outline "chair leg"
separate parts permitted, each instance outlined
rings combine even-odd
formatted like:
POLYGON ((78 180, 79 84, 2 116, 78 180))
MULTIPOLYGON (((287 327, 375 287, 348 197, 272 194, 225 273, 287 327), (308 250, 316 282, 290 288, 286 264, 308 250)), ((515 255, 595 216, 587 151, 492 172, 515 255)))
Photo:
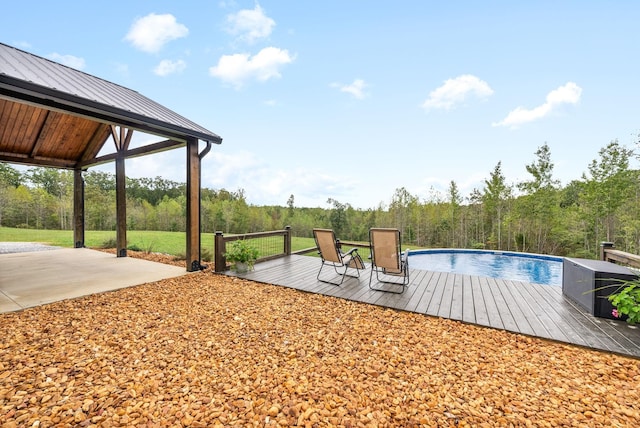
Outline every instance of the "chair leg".
POLYGON ((338 267, 334 265, 334 268, 337 274, 340 275, 345 276, 349 276, 355 278, 360 278, 359 269, 346 266, 344 266, 344 270, 342 273, 338 268, 338 267), (354 270, 355 270, 355 274, 349 273, 349 269, 354 270))
POLYGON ((318 270, 317 279, 317 280, 323 282, 335 285, 340 286, 344 280, 344 274, 342 274, 338 271, 336 266, 332 264, 334 268, 334 269, 338 274, 340 278, 340 282, 335 282, 327 280, 322 279, 321 280, 320 275, 321 274, 323 267, 324 269, 325 263, 323 259, 319 272, 318 270))
POLYGON ((408 269, 405 268, 403 271, 403 277, 401 282, 388 281, 380 278, 379 274, 380 272, 378 268, 372 265, 372 272, 370 276, 369 288, 375 291, 379 291, 392 293, 397 294, 402 294, 408 286, 409 280, 409 274, 408 269), (385 284, 389 284, 394 286, 398 286, 402 287, 399 290, 389 289, 378 287, 373 287, 372 282, 375 271, 376 281, 379 283, 385 284))
POLYGON ((320 278, 320 275, 326 263, 323 259, 323 261, 319 271, 317 275, 317 280, 323 282, 335 285, 341 285, 347 275, 348 276, 354 278, 360 278, 360 269, 356 268, 351 268, 347 266, 338 266, 333 263, 330 263, 333 267, 337 275, 340 276, 340 281, 336 282, 323 279, 320 278), (350 269, 355 270, 355 274, 349 272, 350 269), (344 268, 343 272, 341 268, 344 268))

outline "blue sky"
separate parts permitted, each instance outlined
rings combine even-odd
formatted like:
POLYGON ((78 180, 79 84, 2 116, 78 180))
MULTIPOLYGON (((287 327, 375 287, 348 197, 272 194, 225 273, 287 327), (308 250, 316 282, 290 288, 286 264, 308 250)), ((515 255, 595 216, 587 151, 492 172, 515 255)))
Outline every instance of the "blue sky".
MULTIPOLYGON (((203 187, 244 190, 249 203, 284 205, 293 193, 296 206, 329 207, 328 197, 361 209, 388 205, 396 189, 403 187, 423 200, 444 195, 452 179, 465 197, 475 188, 481 189, 498 162, 509 184, 530 178, 524 168, 535 160, 535 150, 546 142, 550 147, 555 177, 565 184, 582 176, 600 149, 613 140, 633 149, 640 133, 640 61, 637 25, 640 20, 640 3, 633 1, 359 1, 137 1, 83 2, 60 0, 56 2, 8 2, 0 16, 0 41, 136 90, 223 137, 203 161, 203 187)), ((185 182, 184 149, 127 161, 127 176, 156 176, 185 182)), ((137 145, 158 140, 138 134, 137 145)), ((113 173, 113 164, 100 168, 113 173)))

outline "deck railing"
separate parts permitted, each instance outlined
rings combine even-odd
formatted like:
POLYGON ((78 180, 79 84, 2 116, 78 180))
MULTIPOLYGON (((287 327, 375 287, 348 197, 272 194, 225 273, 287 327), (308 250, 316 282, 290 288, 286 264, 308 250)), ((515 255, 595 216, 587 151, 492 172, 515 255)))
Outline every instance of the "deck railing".
MULTIPOLYGON (((259 253, 259 258, 255 261, 257 263, 282 257, 293 254, 305 254, 317 251, 316 246, 295 251, 292 251, 291 240, 291 229, 289 225, 282 230, 269 231, 241 234, 225 235, 220 231, 216 231, 214 239, 214 272, 223 272, 228 269, 226 259, 224 255, 226 252, 226 243, 238 240, 246 240, 257 249, 259 253)), ((345 241, 337 241, 343 246, 348 247, 369 248, 369 244, 365 243, 345 241)))
POLYGON ((238 240, 245 240, 258 249, 259 257, 255 262, 262 262, 291 254, 291 228, 288 226, 281 230, 229 235, 225 236, 222 231, 217 231, 214 238, 214 268, 215 272, 224 272, 227 268, 226 259, 224 255, 226 252, 226 243, 238 240))
POLYGON ((614 249, 614 244, 610 242, 602 242, 600 249, 600 258, 601 260, 623 265, 632 267, 633 268, 640 269, 640 256, 633 254, 614 249))

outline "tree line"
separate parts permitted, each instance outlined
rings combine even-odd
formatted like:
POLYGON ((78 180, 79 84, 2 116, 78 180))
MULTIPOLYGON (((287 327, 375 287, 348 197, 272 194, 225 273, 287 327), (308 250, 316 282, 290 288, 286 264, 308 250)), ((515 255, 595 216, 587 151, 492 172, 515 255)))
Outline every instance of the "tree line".
MULTIPOLYGON (((640 254, 640 172, 631 168, 630 163, 636 156, 635 152, 614 140, 601 149, 581 177, 563 186, 553 176, 554 166, 547 143, 537 149, 533 161, 527 165, 528 179, 514 184, 506 181, 500 160, 484 181, 482 188, 476 188, 467 196, 461 194, 455 181, 451 181, 445 193, 433 192, 426 200, 410 193, 403 187, 396 189, 388 204, 369 209, 355 209, 349 203, 328 199, 328 208, 296 208, 294 195, 290 196, 285 206, 256 206, 248 203, 244 191, 203 188, 201 192, 202 232, 244 233, 280 229, 290 224, 295 236, 311 237, 313 227, 331 227, 342 240, 367 241, 369 227, 394 227, 401 230, 404 244, 415 246, 490 249, 593 258, 597 256, 601 240, 613 242, 617 249, 640 254)), ((45 229, 71 229, 73 220, 73 171, 34 167, 22 172, 5 163, 0 163, 0 226, 45 229)), ((126 178, 127 224, 130 230, 184 231, 186 215, 186 184, 157 177, 153 178, 126 178)), ((115 178, 113 174, 97 171, 84 172, 85 188, 85 225, 88 230, 116 230, 115 178)))

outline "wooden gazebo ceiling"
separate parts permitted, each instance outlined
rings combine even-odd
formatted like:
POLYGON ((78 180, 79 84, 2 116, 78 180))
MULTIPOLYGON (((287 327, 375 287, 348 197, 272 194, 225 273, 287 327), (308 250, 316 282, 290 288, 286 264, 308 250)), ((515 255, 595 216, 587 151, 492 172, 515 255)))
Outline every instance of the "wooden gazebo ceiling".
POLYGON ((188 141, 201 140, 206 142, 220 144, 222 140, 219 136, 133 90, 1 43, 0 44, 0 160, 13 163, 80 169, 114 160, 118 156, 131 157, 158 152, 185 145, 188 141), (117 127, 140 131, 167 139, 156 143, 132 149, 120 146, 120 151, 97 157, 113 133, 117 141, 117 127))
POLYGON ((81 117, 6 100, 0 99, 0 160, 16 163, 23 163, 70 168, 92 163, 104 145, 111 135, 111 125, 94 121, 81 117))

